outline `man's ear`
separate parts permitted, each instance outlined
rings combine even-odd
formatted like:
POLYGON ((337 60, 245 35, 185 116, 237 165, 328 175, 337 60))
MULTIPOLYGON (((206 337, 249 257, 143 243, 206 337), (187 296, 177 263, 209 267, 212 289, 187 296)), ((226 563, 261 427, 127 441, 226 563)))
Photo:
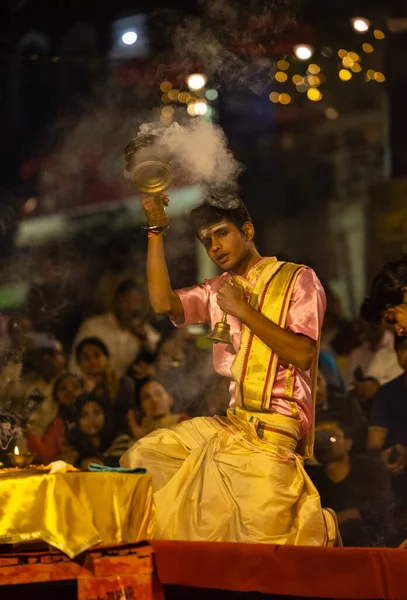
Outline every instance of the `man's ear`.
POLYGON ((255 231, 253 225, 250 221, 246 221, 243 225, 241 229, 243 233, 245 238, 247 241, 251 241, 254 239, 255 231))

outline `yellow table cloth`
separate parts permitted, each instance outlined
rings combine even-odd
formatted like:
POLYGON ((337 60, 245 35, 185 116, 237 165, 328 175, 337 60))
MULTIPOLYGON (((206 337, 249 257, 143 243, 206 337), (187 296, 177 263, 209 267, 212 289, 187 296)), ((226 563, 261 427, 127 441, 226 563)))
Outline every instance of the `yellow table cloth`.
POLYGON ((96 473, 95 473, 24 474, 0 476, 0 544, 7 544, 43 540, 73 558, 88 548, 99 544, 110 545, 125 543, 135 543, 152 537, 154 533, 155 515, 151 478, 148 474, 96 473))

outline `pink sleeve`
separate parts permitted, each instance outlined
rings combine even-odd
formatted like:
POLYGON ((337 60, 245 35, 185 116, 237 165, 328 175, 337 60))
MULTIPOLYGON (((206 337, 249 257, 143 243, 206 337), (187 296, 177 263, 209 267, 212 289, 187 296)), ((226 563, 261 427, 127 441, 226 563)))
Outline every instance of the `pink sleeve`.
POLYGON ((304 335, 316 341, 319 339, 320 334, 324 318, 326 306, 326 297, 323 287, 315 273, 312 269, 306 268, 299 274, 294 287, 287 317, 287 328, 295 333, 304 335))
POLYGON ((203 284, 197 285, 187 288, 176 290, 184 309, 184 319, 177 317, 170 317, 173 324, 177 327, 181 327, 185 326, 205 323, 210 321, 209 304, 209 288, 206 282, 203 284))

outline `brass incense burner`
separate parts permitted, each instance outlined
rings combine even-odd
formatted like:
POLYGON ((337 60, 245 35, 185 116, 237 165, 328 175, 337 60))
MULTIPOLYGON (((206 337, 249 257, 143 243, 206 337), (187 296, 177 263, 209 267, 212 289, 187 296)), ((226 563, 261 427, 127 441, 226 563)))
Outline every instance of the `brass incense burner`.
POLYGON ((172 171, 169 154, 165 147, 158 144, 159 136, 151 134, 142 134, 131 140, 125 149, 125 163, 126 175, 136 189, 142 193, 150 195, 162 193, 172 182, 172 171))

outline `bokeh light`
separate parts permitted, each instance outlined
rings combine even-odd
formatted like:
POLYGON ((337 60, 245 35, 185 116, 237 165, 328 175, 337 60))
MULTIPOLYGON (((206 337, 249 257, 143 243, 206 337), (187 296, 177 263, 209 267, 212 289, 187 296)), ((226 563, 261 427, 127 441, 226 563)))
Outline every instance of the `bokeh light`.
POLYGON ((290 103, 291 101, 291 96, 287 93, 283 93, 279 95, 279 102, 284 105, 286 105, 290 103))
POLYGON ((288 70, 290 65, 289 64, 287 60, 282 59, 277 62, 277 67, 278 69, 283 71, 288 70))
POLYGON ((171 99, 169 97, 167 93, 163 93, 165 94, 162 94, 161 99, 164 104, 168 104, 171 103, 171 99))
POLYGON ((342 59, 342 63, 344 67, 351 68, 354 64, 355 61, 351 59, 349 55, 347 56, 346 56, 342 59))
POLYGON ((351 18, 351 22, 353 27, 356 32, 360 33, 364 33, 368 31, 370 27, 370 22, 367 18, 361 17, 356 17, 352 19, 351 18))
POLYGON ((190 98, 190 94, 188 92, 184 91, 180 93, 178 97, 178 101, 181 103, 187 103, 190 98))
POLYGON ((194 108, 195 102, 189 102, 187 106, 187 111, 189 115, 194 117, 197 116, 194 108))
POLYGON ((356 63, 354 63, 351 67, 352 72, 356 73, 361 72, 362 68, 361 68, 360 64, 356 63))
POLYGON ((339 114, 337 110, 335 108, 331 107, 327 107, 325 111, 325 115, 327 119, 332 120, 334 120, 338 118, 339 114))
POLYGON ((313 47, 309 45, 303 44, 301 44, 294 47, 294 52, 298 59, 303 60, 308 60, 312 55, 314 51, 313 47))
POLYGON ((318 89, 314 88, 310 88, 309 90, 308 88, 307 95, 308 99, 315 102, 320 101, 322 98, 322 94, 318 89))
POLYGON ((276 103, 280 102, 279 101, 279 96, 280 94, 278 92, 274 91, 275 92, 270 93, 269 97, 271 101, 271 102, 276 103))
POLYGON ((24 204, 24 212, 28 213, 32 213, 33 212, 37 209, 38 205, 38 199, 34 197, 31 197, 26 200, 24 204))
POLYGON ((312 87, 318 87, 321 83, 320 77, 315 75, 312 75, 308 76, 308 84, 312 87))
POLYGON ((206 85, 207 79, 205 75, 197 73, 195 73, 188 76, 186 81, 189 88, 190 89, 195 91, 200 90, 206 85))
POLYGON ((361 57, 355 52, 352 51, 348 53, 348 57, 355 62, 359 62, 361 59, 361 57))
POLYGON ((168 97, 169 97, 171 101, 177 101, 180 93, 178 89, 174 88, 168 92, 168 97))
POLYGON ((206 98, 210 101, 214 101, 218 98, 219 94, 217 90, 215 89, 208 89, 205 94, 206 98))
POLYGON ((374 46, 369 43, 363 43, 362 48, 365 53, 372 53, 374 50, 374 46))
POLYGON ((202 99, 199 100, 192 104, 194 111, 196 115, 202 116, 206 114, 208 110, 208 106, 206 101, 202 99))
POLYGON ((340 49, 338 52, 338 56, 342 59, 346 57, 347 55, 348 57, 348 53, 347 50, 343 49, 340 49))
POLYGON ((313 75, 317 75, 320 71, 321 70, 319 66, 319 65, 311 63, 308 67, 308 72, 313 75))
POLYGON ((292 82, 296 85, 300 85, 304 83, 304 77, 298 74, 295 74, 292 78, 292 82))
POLYGON ((286 81, 288 77, 286 73, 279 71, 275 73, 275 79, 280 83, 282 83, 286 81))
POLYGON ((386 79, 384 74, 380 72, 375 72, 374 75, 374 79, 375 81, 380 83, 385 81, 385 79, 386 79))
POLYGON ((161 113, 163 116, 167 116, 169 117, 173 115, 174 113, 174 108, 171 106, 165 106, 161 109, 161 113))
POLYGON ((167 126, 171 124, 173 119, 173 114, 174 110, 171 106, 166 106, 162 108, 160 117, 160 121, 162 124, 167 126))
POLYGON ((166 93, 167 93, 172 89, 172 85, 170 82, 166 81, 165 81, 160 84, 160 88, 161 92, 166 93))
POLYGON ((126 45, 133 45, 137 40, 137 33, 134 31, 126 31, 122 36, 122 42, 126 45))
POLYGON ((304 83, 303 83, 301 84, 296 85, 296 89, 299 93, 303 93, 307 91, 309 86, 304 83))
POLYGON ((379 40, 386 38, 384 32, 378 29, 375 29, 373 33, 374 37, 379 40))
POLYGON ((352 77, 352 73, 349 71, 345 69, 341 69, 339 72, 339 78, 343 81, 349 81, 352 77))

